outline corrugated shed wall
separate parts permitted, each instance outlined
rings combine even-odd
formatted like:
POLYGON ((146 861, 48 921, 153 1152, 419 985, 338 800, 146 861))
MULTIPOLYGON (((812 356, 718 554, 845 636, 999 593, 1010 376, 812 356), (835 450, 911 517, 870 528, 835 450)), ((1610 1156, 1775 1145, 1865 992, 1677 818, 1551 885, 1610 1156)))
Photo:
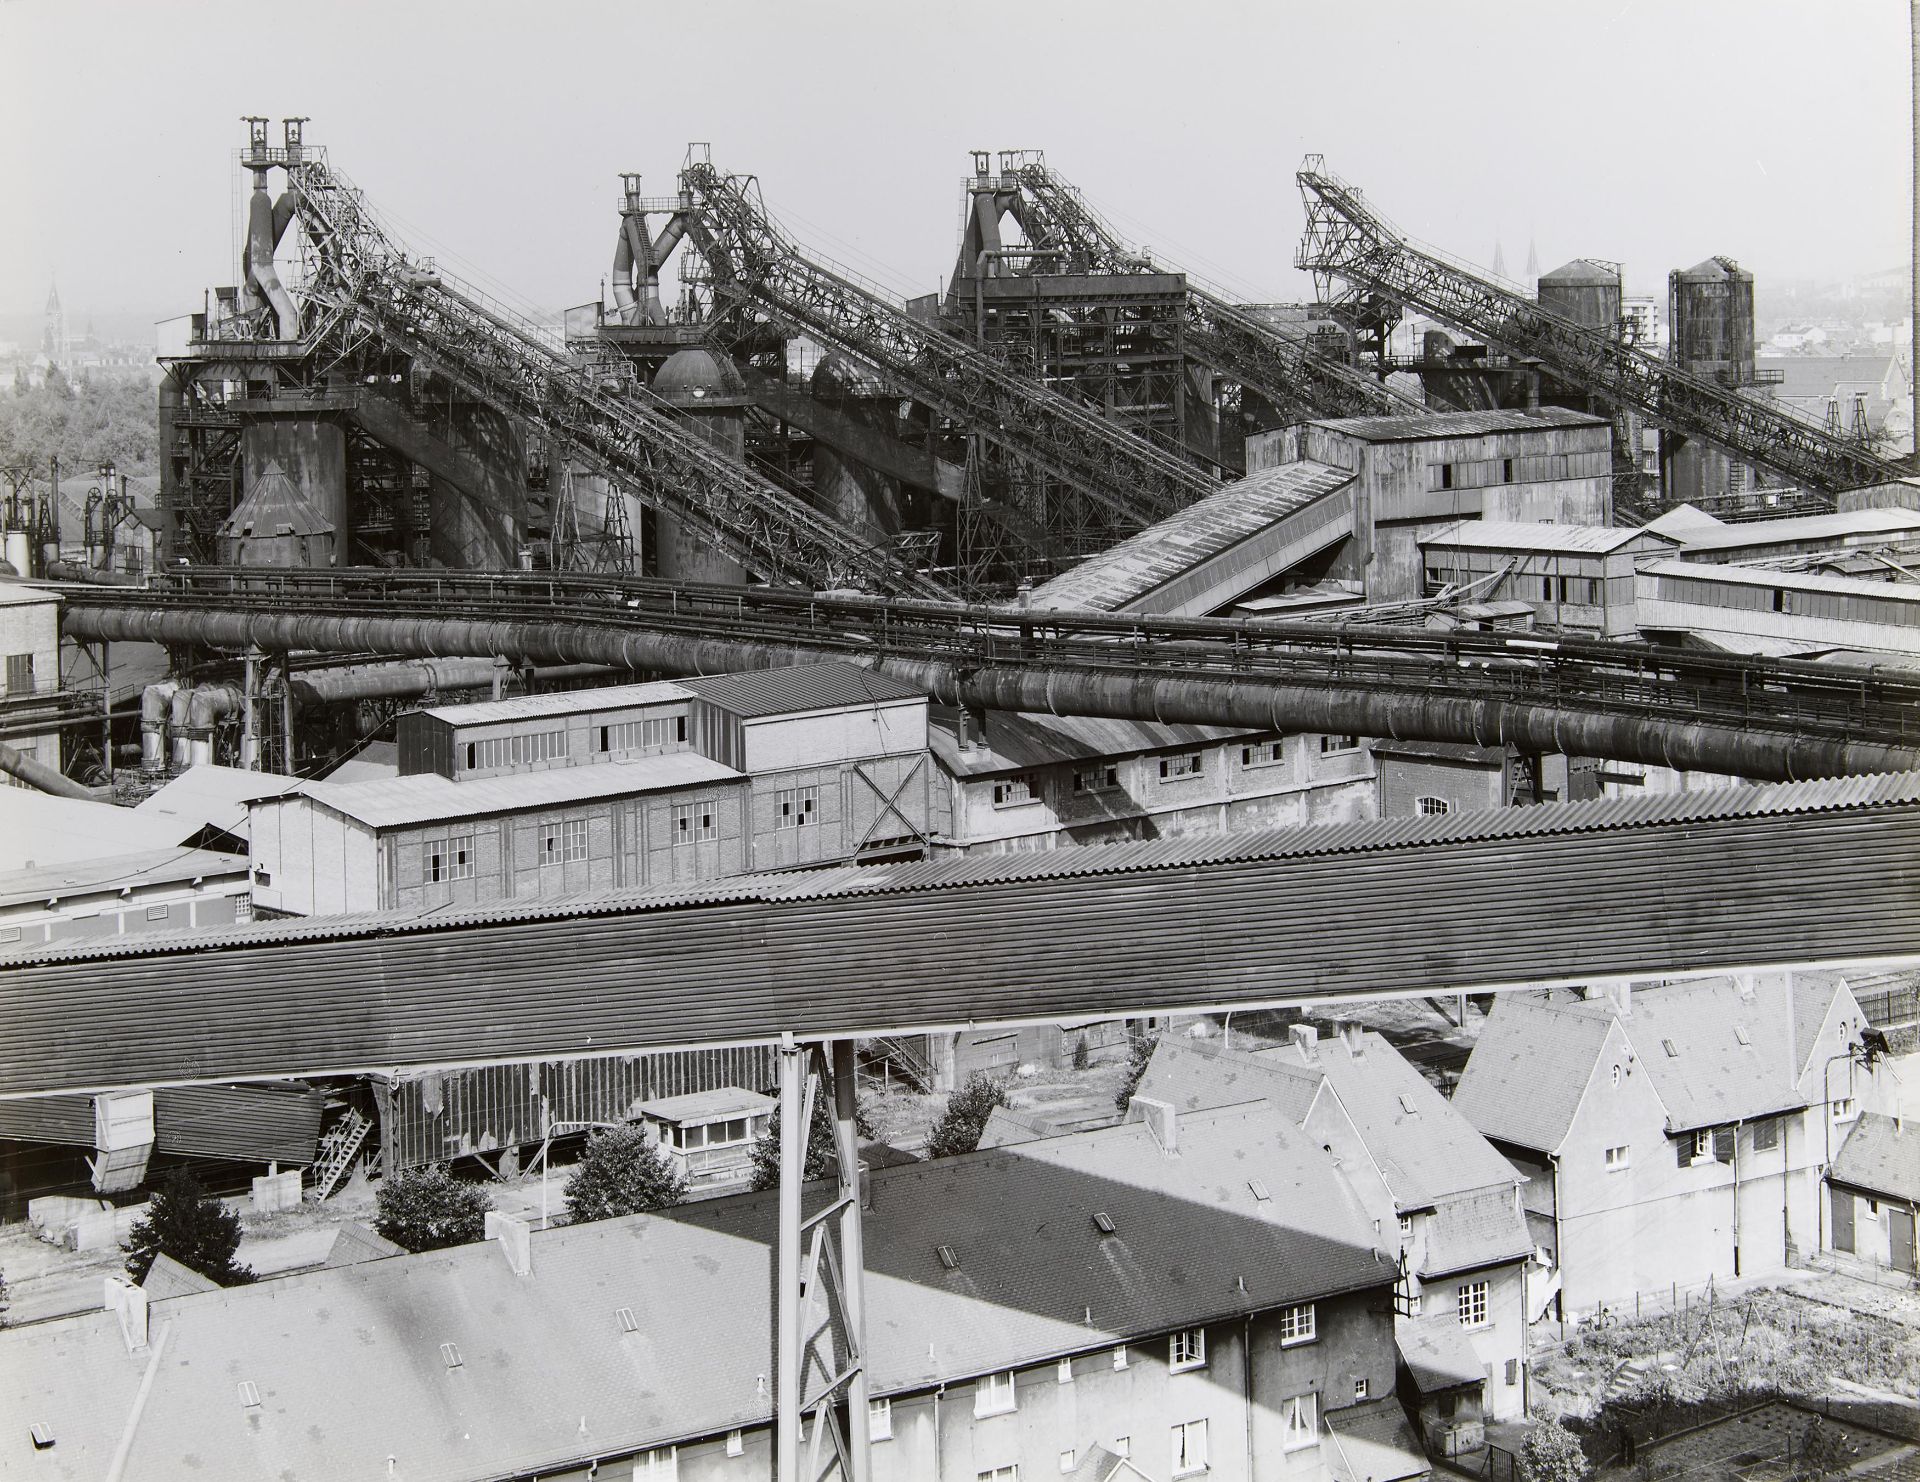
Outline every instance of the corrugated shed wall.
POLYGON ((760 1091, 774 1083, 774 1051, 769 1047, 744 1047, 587 1060, 487 1066, 376 1083, 385 1161, 388 1168, 417 1166, 539 1141, 553 1122, 624 1120, 642 1101, 731 1086, 760 1091))
MULTIPOLYGON (((321 1093, 304 1087, 203 1086, 162 1088, 153 1093, 157 1152, 263 1163, 277 1161, 303 1166, 313 1162, 324 1103, 321 1093)), ((95 1134, 92 1099, 83 1095, 0 1102, 0 1138, 92 1148, 95 1134)))

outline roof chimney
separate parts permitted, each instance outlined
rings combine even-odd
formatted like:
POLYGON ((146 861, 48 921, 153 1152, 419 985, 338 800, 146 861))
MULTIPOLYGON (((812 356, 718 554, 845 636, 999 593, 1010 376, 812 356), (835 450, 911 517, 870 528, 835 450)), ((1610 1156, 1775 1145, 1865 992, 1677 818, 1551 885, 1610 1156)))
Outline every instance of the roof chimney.
POLYGON ((1611 1004, 1618 1015, 1623 1018, 1632 1018, 1632 986, 1629 979, 1609 980, 1602 988, 1605 999, 1611 1004))
POLYGON ((1360 1059, 1364 1054, 1363 1028, 1357 1021, 1343 1020, 1337 1024, 1337 1034, 1351 1058, 1360 1059))
POLYGON ((148 1346, 148 1294, 143 1288, 116 1276, 108 1276, 104 1278, 103 1308, 118 1315, 123 1338, 129 1353, 148 1346))
POLYGON ((1318 1033, 1316 1027, 1310 1024, 1301 1023, 1291 1026, 1291 1042, 1298 1048, 1305 1063, 1316 1064, 1318 1057, 1318 1033))
POLYGON ((1128 1120, 1144 1121, 1164 1154, 1177 1153, 1178 1115, 1176 1108, 1170 1102, 1136 1094, 1130 1101, 1128 1120))
POLYGON ((531 1268, 530 1236, 532 1227, 528 1221, 490 1209, 485 1216, 484 1234, 487 1239, 497 1239, 512 1271, 519 1276, 529 1276, 531 1268))
POLYGON ((1751 1003, 1755 1001, 1756 995, 1756 979, 1754 974, 1748 973, 1735 974, 1734 981, 1741 1001, 1751 1003))

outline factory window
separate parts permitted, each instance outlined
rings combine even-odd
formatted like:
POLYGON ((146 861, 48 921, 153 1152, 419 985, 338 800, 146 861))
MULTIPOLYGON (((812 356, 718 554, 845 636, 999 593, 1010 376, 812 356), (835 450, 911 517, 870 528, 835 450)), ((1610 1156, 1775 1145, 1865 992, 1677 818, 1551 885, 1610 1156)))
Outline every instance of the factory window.
POLYGON ((428 884, 439 883, 447 878, 446 871, 447 856, 445 843, 441 840, 425 844, 423 855, 423 881, 428 884))
POLYGON ((1206 1336, 1204 1327, 1196 1327, 1176 1332, 1171 1336, 1169 1362, 1171 1371, 1178 1372, 1201 1368, 1206 1365, 1206 1336))
POLYGON ((8 654, 6 661, 6 692, 10 695, 32 693, 34 686, 33 654, 8 654))
POLYGON ((1772 589, 1772 610, 1776 613, 1783 613, 1787 610, 1786 605, 1786 592, 1781 589, 1772 589))
POLYGON ((1604 1166, 1609 1171, 1621 1171, 1630 1167, 1630 1145, 1615 1146, 1604 1149, 1604 1166))
POLYGON ((549 826, 542 831, 540 842, 539 862, 542 867, 558 864, 560 860, 560 834, 557 826, 549 826))
POLYGON ((804 828, 813 822, 817 799, 817 789, 812 787, 780 790, 776 795, 777 811, 776 825, 780 830, 804 828))
POLYGON ((1323 755, 1358 750, 1362 740, 1357 736, 1345 736, 1323 735, 1320 739, 1320 750, 1323 755))
POLYGON ((1551 576, 1542 578, 1542 600, 1552 601, 1554 596, 1554 580, 1551 576))
POLYGON ((1416 799, 1417 814, 1424 816, 1445 816, 1453 810, 1450 800, 1434 796, 1423 796, 1416 799))
POLYGON ((468 743, 466 749, 466 770, 486 770, 525 765, 567 755, 567 732, 562 730, 491 737, 468 743))
POLYGON ((1035 773, 1020 773, 994 783, 992 789, 992 800, 995 807, 1016 806, 1038 801, 1040 797, 1040 785, 1035 773))
POLYGON ((1458 1322, 1461 1327, 1472 1328, 1484 1326, 1488 1320, 1488 1281, 1482 1281, 1464 1283, 1458 1288, 1457 1301, 1458 1322))
POLYGON ((1515 482, 1515 461, 1512 457, 1502 460, 1502 482, 1509 484, 1515 482))
POLYGON ((584 861, 588 855, 588 825, 585 819, 563 821, 562 827, 562 858, 567 862, 584 861))
POLYGON ((1280 1331, 1283 1347, 1313 1341, 1316 1336, 1315 1307, 1311 1302, 1283 1307, 1280 1314, 1280 1331))
POLYGON ((1252 768, 1276 765, 1284 762, 1284 743, 1279 740, 1273 740, 1242 748, 1241 757, 1243 767, 1252 768))
POLYGON ((1310 1391, 1282 1401, 1282 1410, 1284 1429, 1282 1447, 1285 1452, 1317 1445, 1317 1395, 1310 1391))
POLYGON ((667 1446, 650 1449, 635 1456, 632 1475, 636 1482, 678 1482, 677 1446, 667 1446))
POLYGON ((1119 787, 1118 767, 1111 765, 1097 765, 1090 768, 1076 770, 1073 775, 1073 792, 1077 794, 1097 793, 1114 790, 1119 787))
POLYGON ((1203 1471, 1207 1468, 1207 1423, 1204 1418, 1174 1425, 1171 1430, 1172 1474, 1177 1477, 1203 1471))
POLYGON ((1204 775, 1204 754, 1197 752, 1162 758, 1159 763, 1159 775, 1162 780, 1170 780, 1183 777, 1204 775))
POLYGON ((1017 1407, 1013 1374, 1010 1370, 995 1374, 984 1375, 976 1383, 974 1402, 974 1414, 979 1417, 1011 1412, 1017 1407))
POLYGON ((1430 465, 1431 488, 1436 491, 1454 488, 1455 471, 1454 466, 1449 463, 1430 465))
POLYGON ((1753 1123, 1753 1147, 1756 1152, 1775 1150, 1779 1144, 1779 1120, 1774 1118, 1768 1118, 1753 1123))
POLYGON ((869 1441, 883 1441, 892 1439, 893 1435, 891 1417, 891 1397, 882 1397, 869 1399, 869 1441))
POLYGON ((672 740, 684 740, 684 717, 657 717, 600 726, 598 748, 601 752, 664 747, 672 740))
POLYGON ((1424 593, 1428 596, 1436 595, 1448 585, 1447 573, 1444 569, 1429 566, 1424 568, 1424 593))
POLYGON ((674 805, 673 816, 672 842, 677 845, 712 839, 717 835, 711 805, 701 804, 674 805))
POLYGON ((472 879, 474 874, 474 836, 470 834, 452 835, 447 843, 448 863, 448 878, 453 880, 472 879))

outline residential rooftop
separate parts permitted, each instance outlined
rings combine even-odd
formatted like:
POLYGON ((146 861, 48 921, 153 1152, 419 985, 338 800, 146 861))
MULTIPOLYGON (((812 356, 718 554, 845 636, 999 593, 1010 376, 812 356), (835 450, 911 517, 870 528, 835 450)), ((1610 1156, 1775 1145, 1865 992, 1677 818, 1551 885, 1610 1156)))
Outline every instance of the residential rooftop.
POLYGON ((1835 1157, 1829 1173, 1830 1181, 1860 1189, 1889 1201, 1920 1203, 1920 1125, 1909 1119, 1863 1111, 1835 1157))

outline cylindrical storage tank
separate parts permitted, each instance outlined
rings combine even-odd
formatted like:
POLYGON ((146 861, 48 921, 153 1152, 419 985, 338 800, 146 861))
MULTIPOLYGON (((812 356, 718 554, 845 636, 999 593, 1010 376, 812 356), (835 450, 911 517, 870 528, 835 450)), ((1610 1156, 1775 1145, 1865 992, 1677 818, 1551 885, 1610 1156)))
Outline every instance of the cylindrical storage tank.
MULTIPOLYGON (((884 543, 905 526, 905 499, 899 482, 818 441, 814 453, 814 491, 823 511, 848 525, 866 530, 875 540, 884 543)), ((838 356, 828 356, 817 364, 809 385, 813 398, 888 439, 897 436, 892 425, 897 397, 881 382, 857 364, 838 356)))
POLYGON ((1670 360, 1684 370, 1714 378, 1734 387, 1752 384, 1755 358, 1754 277, 1731 259, 1718 256, 1670 274, 1670 360))
POLYGON ((1584 259, 1576 259, 1538 278, 1537 286, 1538 302, 1542 308, 1585 327, 1610 333, 1617 333, 1622 317, 1621 281, 1617 270, 1606 264, 1584 259))
POLYGON ((31 569, 32 540, 29 531, 9 529, 4 534, 4 560, 12 569, 13 574, 23 578, 30 578, 35 574, 31 569))
MULTIPOLYGON (((669 356, 656 373, 651 388, 658 397, 685 412, 694 431, 733 460, 745 462, 745 408, 750 403, 741 374, 728 358, 704 347, 686 347, 669 356)), ((745 585, 749 576, 738 564, 715 550, 673 518, 656 512, 652 525, 654 536, 653 572, 663 579, 745 585)))

